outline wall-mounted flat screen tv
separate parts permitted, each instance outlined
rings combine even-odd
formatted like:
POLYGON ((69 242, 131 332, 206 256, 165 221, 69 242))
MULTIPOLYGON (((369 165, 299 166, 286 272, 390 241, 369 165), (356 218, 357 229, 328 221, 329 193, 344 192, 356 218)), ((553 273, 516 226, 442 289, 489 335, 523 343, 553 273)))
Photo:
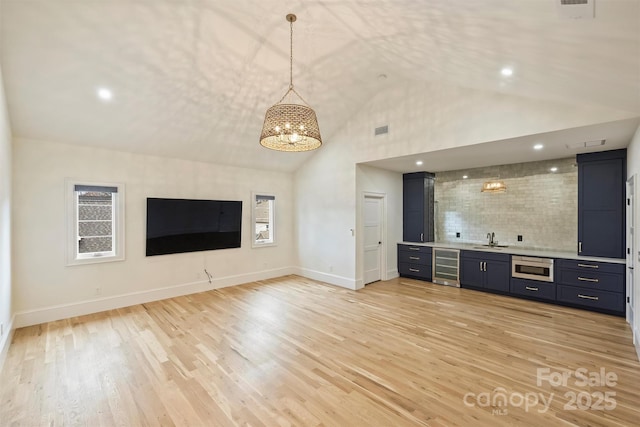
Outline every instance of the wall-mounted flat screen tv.
POLYGON ((242 201, 195 200, 158 198, 147 198, 146 256, 235 248, 241 247, 242 201))

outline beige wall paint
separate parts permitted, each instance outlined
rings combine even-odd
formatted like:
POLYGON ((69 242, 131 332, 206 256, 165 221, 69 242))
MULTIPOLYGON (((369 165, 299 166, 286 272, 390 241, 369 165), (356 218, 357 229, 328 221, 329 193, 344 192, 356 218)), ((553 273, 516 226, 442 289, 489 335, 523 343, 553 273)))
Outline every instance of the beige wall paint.
POLYGON ((97 298, 106 298, 201 282, 207 287, 203 268, 207 269, 215 280, 224 278, 250 281, 256 275, 268 276, 270 272, 279 272, 294 265, 293 242, 293 207, 291 174, 278 172, 253 170, 220 165, 142 155, 47 142, 16 140, 14 147, 14 253, 15 311, 22 313, 54 306, 90 301, 97 298), (151 257, 145 257, 146 197, 243 200, 242 248, 151 257), (89 181, 125 183, 126 189, 125 218, 126 232, 126 261, 65 267, 65 246, 67 239, 65 223, 65 177, 89 181), (277 215, 278 245, 273 247, 251 248, 251 191, 273 193, 277 199, 277 215), (100 286, 101 294, 95 292, 100 286))

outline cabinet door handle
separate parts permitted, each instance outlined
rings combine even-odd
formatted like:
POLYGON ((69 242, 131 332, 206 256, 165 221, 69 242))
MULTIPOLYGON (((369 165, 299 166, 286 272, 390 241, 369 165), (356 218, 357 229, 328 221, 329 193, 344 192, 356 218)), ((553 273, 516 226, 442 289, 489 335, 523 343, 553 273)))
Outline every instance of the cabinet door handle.
POLYGON ((421 249, 418 247, 409 247, 409 250, 418 251, 421 249))
POLYGON ((540 289, 536 287, 532 287, 526 286, 525 289, 528 290, 533 291, 537 291, 540 289))
POLYGON ((579 294, 578 295, 579 298, 593 300, 597 301, 600 299, 597 297, 585 295, 579 294))
POLYGON ((479 262, 479 267, 480 271, 483 271, 483 266, 482 268, 483 262, 479 262))
POLYGON ((582 242, 579 242, 579 246, 578 251, 580 254, 582 251, 582 242))
POLYGON ((482 270, 486 272, 487 270, 487 262, 482 263, 484 264, 484 270, 482 270))
POLYGON ((589 268, 598 269, 599 267, 598 265, 594 265, 582 264, 578 263, 577 265, 578 267, 589 268))
POLYGON ((424 240, 424 236, 423 238, 424 234, 422 232, 420 236, 421 236, 421 242, 425 241, 424 240))
POLYGON ((409 259, 414 260, 420 260, 420 258, 418 257, 410 256, 409 259))
POLYGON ((420 272, 420 270, 418 269, 409 268, 409 271, 414 272, 420 272))
POLYGON ((589 278, 578 277, 578 280, 583 281, 597 283, 599 282, 599 279, 595 279, 589 278))

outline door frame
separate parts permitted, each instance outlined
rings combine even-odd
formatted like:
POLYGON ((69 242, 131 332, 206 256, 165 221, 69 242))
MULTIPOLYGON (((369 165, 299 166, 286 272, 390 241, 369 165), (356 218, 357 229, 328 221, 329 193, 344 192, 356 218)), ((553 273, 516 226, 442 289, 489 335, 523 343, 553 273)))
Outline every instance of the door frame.
MULTIPOLYGON (((381 204, 381 219, 380 223, 381 229, 381 239, 382 243, 380 249, 380 257, 381 281, 389 280, 387 263, 388 259, 387 248, 387 194, 383 193, 364 191, 362 194, 362 207, 360 214, 360 220, 361 226, 360 235, 363 236, 364 226, 364 218, 365 214, 364 206, 368 198, 378 199, 381 204)), ((364 272, 365 247, 363 238, 361 246, 362 272, 364 272)), ((362 276, 362 286, 364 286, 364 276, 362 276)))
MULTIPOLYGON (((627 241, 626 248, 628 253, 626 254, 627 262, 627 269, 634 266, 634 259, 637 249, 637 228, 638 224, 635 224, 636 208, 637 208, 636 199, 637 190, 636 192, 637 182, 635 173, 626 180, 625 202, 626 214, 626 218, 625 235, 628 240, 631 235, 631 242, 627 241), (633 227, 633 235, 629 232, 631 227, 633 227), (630 208, 626 203, 630 198, 630 208)), ((628 271, 625 271, 625 277, 627 284, 627 291, 626 295, 629 302, 625 301, 626 315, 626 320, 631 326, 633 334, 633 340, 635 345, 636 333, 638 331, 634 331, 634 317, 637 315, 634 300, 636 299, 634 286, 637 288, 635 284, 636 278, 636 273, 634 268, 632 275, 634 283, 629 283, 629 276, 628 271)))

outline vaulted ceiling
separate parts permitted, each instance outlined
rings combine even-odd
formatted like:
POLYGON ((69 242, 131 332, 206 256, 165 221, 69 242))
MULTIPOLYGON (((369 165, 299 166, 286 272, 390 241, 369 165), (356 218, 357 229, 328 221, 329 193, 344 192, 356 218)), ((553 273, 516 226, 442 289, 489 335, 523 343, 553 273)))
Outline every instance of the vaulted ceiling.
POLYGON ((99 0, 0 0, 0 60, 14 136, 257 168, 293 171, 314 153, 279 153, 264 149, 258 143, 265 110, 286 92, 289 75, 289 24, 284 20, 287 12, 299 15, 294 27, 294 85, 316 111, 326 144, 345 122, 376 95, 394 85, 410 82, 437 82, 577 105, 603 106, 640 115, 640 0, 597 0, 594 19, 569 19, 559 16, 559 0, 365 0, 287 1, 153 0, 121 1, 99 0), (113 91, 113 100, 104 103, 95 96, 101 86, 113 91), (512 67, 514 74, 506 78, 499 73, 503 67, 512 67))

